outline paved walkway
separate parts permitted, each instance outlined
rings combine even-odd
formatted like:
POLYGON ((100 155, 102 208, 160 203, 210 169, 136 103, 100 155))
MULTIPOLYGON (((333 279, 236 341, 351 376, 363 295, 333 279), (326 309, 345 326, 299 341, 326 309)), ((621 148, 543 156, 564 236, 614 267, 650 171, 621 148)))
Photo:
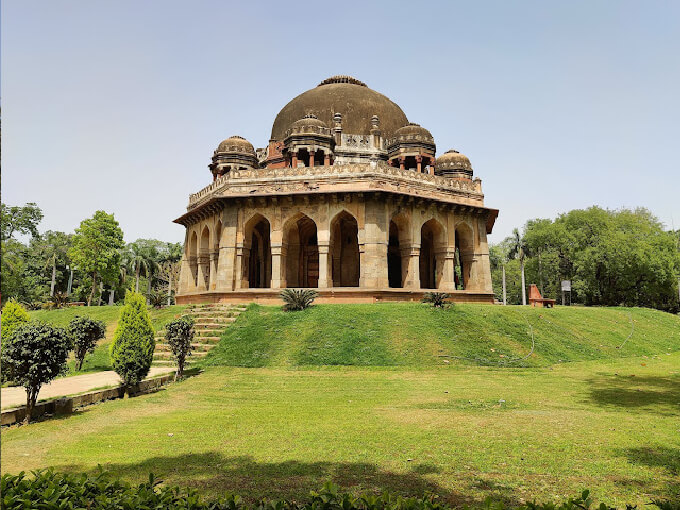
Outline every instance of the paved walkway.
MULTIPOLYGON (((38 400, 42 399, 65 396, 82 393, 95 388, 99 388, 107 386, 116 386, 120 384, 120 379, 117 373, 113 371, 104 371, 76 376, 60 378, 53 381, 47 385, 43 385, 38 396, 38 400)), ((0 405, 2 409, 14 407, 26 404, 26 390, 22 387, 1 388, 0 401, 0 405)), ((172 367, 152 367, 149 373, 149 377, 174 371, 172 367)))

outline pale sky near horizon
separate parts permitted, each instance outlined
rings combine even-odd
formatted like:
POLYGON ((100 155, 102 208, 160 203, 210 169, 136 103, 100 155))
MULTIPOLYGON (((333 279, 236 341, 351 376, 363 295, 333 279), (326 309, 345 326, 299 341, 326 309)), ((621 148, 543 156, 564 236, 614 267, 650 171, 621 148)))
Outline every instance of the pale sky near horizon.
POLYGON ((440 154, 452 147, 467 155, 483 184, 486 206, 501 209, 491 240, 496 243, 527 220, 594 205, 610 208, 647 207, 669 227, 680 228, 680 2, 642 1, 329 2, 119 1, 6 0, 2 2, 2 201, 13 206, 35 201, 46 215, 39 229, 71 231, 99 208, 115 214, 128 242, 141 237, 182 242, 185 228, 171 222, 185 211, 189 195, 212 181, 207 165, 218 142, 233 134, 243 135, 257 147, 266 146, 275 115, 289 100, 333 74, 351 74, 400 105, 409 119, 432 131, 440 154))

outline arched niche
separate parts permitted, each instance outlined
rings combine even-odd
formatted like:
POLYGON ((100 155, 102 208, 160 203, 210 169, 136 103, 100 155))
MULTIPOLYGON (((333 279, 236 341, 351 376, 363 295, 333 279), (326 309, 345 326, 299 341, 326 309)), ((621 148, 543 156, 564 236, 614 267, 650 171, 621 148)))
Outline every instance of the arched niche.
POLYGON ((410 227, 408 219, 402 214, 397 214, 392 217, 389 224, 387 260, 388 276, 388 283, 390 288, 403 288, 408 276, 409 252, 411 244, 410 234, 409 236, 410 227))
POLYGON ((446 246, 445 230, 441 223, 433 218, 424 223, 421 228, 420 265, 420 287, 424 289, 435 289, 439 288, 443 270, 445 244, 446 246))
POLYGON ((470 283, 471 268, 474 257, 474 250, 475 238, 473 229, 467 223, 463 222, 456 225, 455 234, 455 261, 454 274, 456 289, 461 290, 469 289, 470 283))
POLYGON ((243 280, 248 283, 248 288, 269 288, 271 284, 271 261, 272 261, 270 236, 271 230, 270 222, 263 215, 257 214, 246 223, 244 230, 245 237, 243 259, 243 280))
POLYGON ((298 213, 286 222, 283 229, 283 243, 285 247, 285 275, 286 287, 295 288, 318 288, 319 272, 319 255, 316 223, 306 215, 302 213, 298 213))
POLYGON ((332 275, 333 287, 358 287, 360 275, 360 261, 358 239, 358 224, 356 218, 348 212, 343 210, 335 216, 331 222, 331 228, 330 251, 332 260, 331 273, 332 275))

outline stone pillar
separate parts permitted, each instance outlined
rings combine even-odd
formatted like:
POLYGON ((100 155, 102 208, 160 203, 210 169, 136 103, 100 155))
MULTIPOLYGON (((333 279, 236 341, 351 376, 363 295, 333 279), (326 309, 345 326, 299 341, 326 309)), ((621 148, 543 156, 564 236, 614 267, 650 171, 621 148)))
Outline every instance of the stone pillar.
POLYGON ((417 171, 418 173, 422 173, 422 163, 423 159, 422 156, 418 155, 417 157, 416 155, 417 171))
POLYGON ((296 151, 294 152, 292 152, 291 167, 293 168, 297 168, 298 164, 298 160, 297 153, 296 151))
POLYGON ((247 261, 249 250, 242 244, 237 244, 236 249, 236 259, 234 271, 235 277, 235 288, 237 289, 248 288, 248 281, 244 277, 243 270, 245 262, 243 261, 247 261))
POLYGON ((311 168, 315 167, 314 166, 315 161, 314 160, 316 151, 310 151, 309 154, 309 167, 311 168))
POLYGON ((400 157, 398 158, 399 162, 399 166, 400 170, 405 170, 405 157, 400 157))
POLYGON ((285 277, 285 247, 281 244, 273 244, 271 247, 272 261, 271 270, 272 274, 271 279, 271 288, 276 289, 285 288, 286 284, 285 277))
POLYGON ((433 157, 431 158, 430 159, 430 173, 431 175, 435 175, 435 158, 433 157))
POLYGON ((324 160, 324 166, 330 166, 330 155, 329 153, 325 153, 324 160))
POLYGON ((179 288, 176 293, 182 294, 187 293, 192 291, 194 286, 193 280, 193 276, 191 268, 191 262, 189 257, 183 256, 181 261, 179 283, 179 288))
POLYGON ((330 287, 332 283, 332 276, 330 275, 329 254, 330 248, 328 244, 318 244, 319 260, 319 270, 318 289, 324 289, 330 287))
POLYGON ((198 291, 204 291, 208 290, 206 284, 206 276, 210 277, 209 276, 209 272, 207 276, 205 271, 206 267, 206 263, 208 262, 208 255, 201 254, 198 258, 198 275, 196 289, 198 291))
POLYGON ((441 255, 436 258, 442 261, 443 265, 441 279, 439 287, 442 290, 448 292, 456 290, 455 287, 455 246, 442 251, 441 255))
POLYGON ((219 255, 219 250, 211 252, 209 256, 210 271, 209 276, 209 281, 208 290, 215 290, 217 286, 217 275, 219 255))
POLYGON ((366 201, 365 208, 363 236, 360 235, 360 243, 363 241, 363 250, 360 244, 360 257, 363 253, 360 270, 361 270, 360 287, 372 289, 383 289, 389 287, 387 261, 389 228, 384 204, 379 202, 366 201))
POLYGON ((408 266, 406 278, 404 284, 404 288, 415 290, 420 289, 420 244, 411 244, 411 246, 407 247, 408 253, 408 266))

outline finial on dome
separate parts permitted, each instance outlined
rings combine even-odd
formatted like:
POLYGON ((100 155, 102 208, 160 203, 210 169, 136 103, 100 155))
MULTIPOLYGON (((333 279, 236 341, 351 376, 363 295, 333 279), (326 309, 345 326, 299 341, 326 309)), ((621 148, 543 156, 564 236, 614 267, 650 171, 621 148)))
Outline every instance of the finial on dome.
POLYGON ((344 83, 367 87, 365 83, 351 76, 345 75, 335 75, 324 80, 320 82, 318 86, 323 86, 323 85, 344 83))

